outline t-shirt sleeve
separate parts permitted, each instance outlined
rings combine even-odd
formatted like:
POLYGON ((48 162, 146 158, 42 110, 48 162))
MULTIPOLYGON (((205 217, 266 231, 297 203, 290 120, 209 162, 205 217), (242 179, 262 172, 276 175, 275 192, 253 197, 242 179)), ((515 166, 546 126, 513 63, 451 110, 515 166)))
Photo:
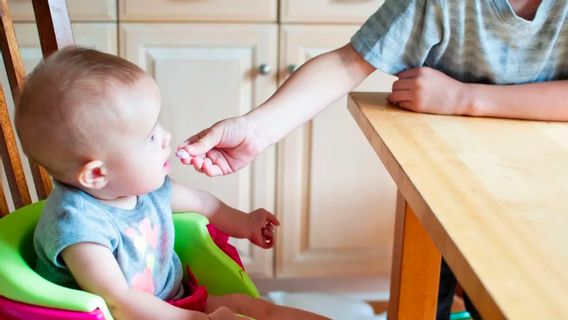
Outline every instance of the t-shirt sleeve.
POLYGON ((365 60, 381 71, 391 74, 395 74, 410 68, 423 66, 432 48, 442 41, 443 33, 443 7, 439 2, 443 0, 386 0, 384 4, 373 14, 351 38, 351 43, 354 49, 363 56, 365 60))
POLYGON ((44 258, 59 268, 66 268, 66 267, 60 255, 63 250, 72 245, 86 242, 99 244, 108 248, 112 251, 116 248, 119 237, 114 225, 103 210, 99 210, 95 207, 83 206, 78 207, 68 206, 62 206, 56 211, 50 213, 37 227, 34 241, 36 246, 36 250, 39 249, 44 258))

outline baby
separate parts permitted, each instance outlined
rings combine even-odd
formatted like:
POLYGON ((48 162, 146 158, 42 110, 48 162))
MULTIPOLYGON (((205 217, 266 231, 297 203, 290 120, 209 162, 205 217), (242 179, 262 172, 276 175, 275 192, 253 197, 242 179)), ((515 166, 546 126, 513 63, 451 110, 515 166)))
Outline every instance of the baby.
POLYGON ((174 235, 171 211, 194 211, 203 214, 222 232, 237 238, 246 238, 262 248, 273 247, 274 227, 280 224, 275 216, 261 208, 247 214, 225 204, 207 192, 192 189, 168 177, 171 134, 159 125, 160 95, 156 83, 139 67, 121 58, 89 49, 70 47, 55 53, 40 64, 27 79, 16 108, 16 127, 24 151, 28 157, 45 168, 53 177, 55 187, 48 199, 34 235, 34 246, 38 257, 36 269, 39 274, 51 281, 65 286, 74 287, 99 295, 105 300, 113 316, 118 319, 234 319, 237 313, 259 319, 323 319, 323 317, 300 310, 279 306, 241 294, 234 294, 194 299, 195 283, 182 285, 182 265, 173 248, 174 235))

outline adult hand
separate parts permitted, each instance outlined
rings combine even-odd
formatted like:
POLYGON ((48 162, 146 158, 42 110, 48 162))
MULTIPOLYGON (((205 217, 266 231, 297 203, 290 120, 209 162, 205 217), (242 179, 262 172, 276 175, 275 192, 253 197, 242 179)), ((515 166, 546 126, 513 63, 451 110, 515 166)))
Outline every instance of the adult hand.
POLYGON ((249 240, 256 245, 265 249, 270 248, 274 245, 274 226, 278 226, 281 224, 276 217, 271 213, 264 209, 258 209, 249 213, 247 216, 249 220, 249 227, 250 233, 249 240))
POLYGON ((256 134, 257 130, 256 126, 251 122, 247 121, 244 117, 236 117, 223 120, 189 138, 178 146, 176 154, 182 163, 192 165, 196 170, 209 176, 227 175, 235 172, 247 165, 254 159, 256 155, 262 151, 264 147, 261 140, 256 134))
POLYGON ((425 113, 462 115, 467 113, 467 84, 458 81, 448 76, 441 72, 428 67, 417 68, 409 69, 398 74, 399 79, 393 83, 392 92, 388 97, 388 101, 402 108, 417 112, 425 113))

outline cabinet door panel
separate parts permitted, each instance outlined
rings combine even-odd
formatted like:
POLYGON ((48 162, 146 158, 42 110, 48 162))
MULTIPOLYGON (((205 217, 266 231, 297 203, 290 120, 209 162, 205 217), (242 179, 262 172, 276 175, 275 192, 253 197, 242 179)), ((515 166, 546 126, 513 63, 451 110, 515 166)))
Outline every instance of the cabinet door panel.
POLYGON ((361 23, 379 8, 385 0, 308 0, 280 0, 281 18, 282 22, 317 22, 340 23, 361 23))
MULTIPOLYGON (((255 70, 262 63, 276 66, 277 30, 275 25, 170 24, 143 25, 126 23, 121 25, 121 56, 139 65, 150 73, 158 83, 162 97, 161 121, 163 126, 172 132, 172 148, 191 135, 221 119, 244 113, 265 99, 276 87, 276 72, 261 76, 255 70)), ((211 192, 228 204, 245 211, 260 207, 274 211, 275 160, 275 148, 268 149, 251 165, 233 175, 212 178, 196 173, 191 166, 183 166, 172 155, 173 177, 193 187, 211 192)), ((256 277, 272 276, 272 250, 263 250, 253 246, 248 240, 235 242, 249 271, 256 277)))
MULTIPOLYGON (((376 276, 389 279, 395 204, 395 186, 346 108, 346 98, 342 98, 309 123, 293 132, 279 145, 278 172, 279 191, 277 209, 282 220, 281 239, 286 240, 278 243, 277 266, 277 276, 283 277, 356 276, 376 276)), ((313 57, 347 43, 357 26, 296 26, 283 26, 281 33, 282 47, 281 80, 285 77, 288 64, 300 64, 313 57)), ((393 77, 376 72, 356 90, 390 91, 393 77)))
POLYGON ((208 22, 217 21, 254 21, 275 22, 277 18, 277 0, 213 0, 191 1, 163 0, 119 0, 119 5, 120 19, 124 21, 204 21, 208 22))
MULTIPOLYGON (((67 0, 69 15, 72 21, 109 21, 116 20, 117 14, 117 5, 116 0, 98 0, 94 1, 78 0, 67 0)), ((13 21, 35 21, 32 4, 32 0, 9 0, 9 7, 13 21)))
MULTIPOLYGON (((95 48, 108 53, 117 54, 117 32, 116 25, 111 23, 98 23, 94 24, 88 23, 73 23, 72 26, 76 43, 82 46, 95 48)), ((35 23, 15 23, 14 26, 25 69, 28 73, 35 67, 42 57, 37 29, 35 23)), ((2 82, 2 87, 7 101, 10 114, 13 118, 14 105, 5 68, 2 68, 0 72, 0 78, 2 82)), ((26 174, 26 179, 34 201, 38 199, 35 198, 35 188, 32 181, 31 173, 27 164, 27 159, 20 149, 20 153, 26 174)), ((0 178, 4 186, 8 186, 3 169, 0 174, 0 178)), ((9 188, 6 188, 7 198, 11 199, 9 188)), ((11 211, 14 208, 12 203, 8 203, 11 211)), ((0 60, 3 64, 2 56, 0 60)))

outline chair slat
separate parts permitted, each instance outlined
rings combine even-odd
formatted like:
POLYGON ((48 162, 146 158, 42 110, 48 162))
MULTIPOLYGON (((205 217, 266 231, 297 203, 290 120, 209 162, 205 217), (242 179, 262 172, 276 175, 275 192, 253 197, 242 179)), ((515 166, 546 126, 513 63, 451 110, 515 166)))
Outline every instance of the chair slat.
POLYGON ((2 217, 8 214, 9 213, 9 209, 8 205, 4 191, 4 187, 1 180, 0 181, 0 217, 2 217))
MULTIPOLYGON (((25 71, 23 65, 23 61, 20 54, 13 25, 6 0, 0 0, 1 24, 0 41, 0 45, 12 94, 14 101, 17 101, 20 92, 23 86, 25 75, 25 71)), ((32 175, 38 199, 45 199, 51 190, 52 186, 50 177, 45 170, 34 163, 30 161, 29 165, 32 175)), ((42 13, 42 21, 47 20, 42 13)))
MULTIPOLYGON (((68 12, 66 0, 33 0, 32 2, 43 56, 46 57, 61 48, 75 45, 71 24, 68 12)), ((45 199, 53 187, 49 175, 44 168, 36 166, 35 168, 32 168, 32 173, 38 194, 38 199, 45 199)))
POLYGON ((67 46, 71 46, 75 44, 74 40, 66 2, 65 0, 34 0, 32 1, 38 29, 43 56, 46 57, 59 49, 67 46))
MULTIPOLYGON (((46 57, 61 48, 75 45, 71 24, 68 12, 66 0, 32 0, 43 56, 46 57)), ((38 192, 38 199, 45 199, 53 187, 49 176, 43 167, 36 167, 31 169, 38 192)))
POLYGON ((7 74, 10 85, 13 98, 16 101, 20 91, 23 85, 25 74, 23 63, 18 46, 13 25, 7 4, 7 0, 1 0, 0 5, 1 17, 2 23, 0 27, 2 28, 0 36, 2 37, 0 45, 1 45, 2 53, 7 74))
POLYGON ((0 126, 1 130, 0 141, 0 151, 11 193, 13 202, 15 207, 18 208, 31 203, 30 195, 29 193, 23 168, 15 138, 12 124, 8 113, 8 109, 2 88, 0 87, 0 126))

